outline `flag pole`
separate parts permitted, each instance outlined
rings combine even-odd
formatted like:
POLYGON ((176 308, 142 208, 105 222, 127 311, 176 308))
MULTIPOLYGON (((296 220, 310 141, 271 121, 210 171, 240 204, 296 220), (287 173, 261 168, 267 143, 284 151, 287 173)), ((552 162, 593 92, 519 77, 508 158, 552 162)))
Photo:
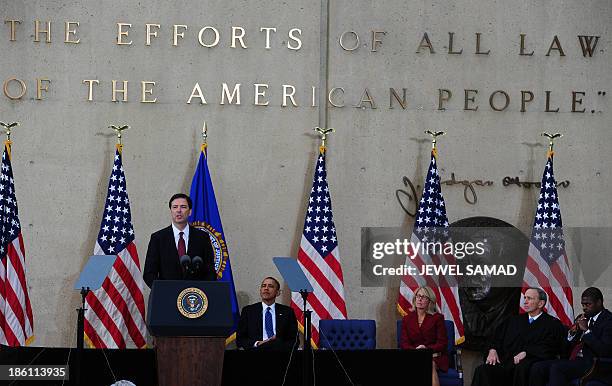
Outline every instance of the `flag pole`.
POLYGON ((19 126, 20 124, 19 122, 15 122, 9 123, 0 122, 0 126, 4 127, 5 133, 7 137, 7 138, 4 143, 7 148, 9 159, 11 156, 11 146, 12 142, 10 137, 11 135, 12 128, 15 127, 19 126))
POLYGON ((564 136, 560 133, 551 134, 546 132, 542 132, 544 133, 541 133, 541 136, 549 138, 549 143, 548 156, 550 156, 554 154, 554 141, 556 138, 560 138, 564 136))
POLYGON ((130 126, 128 125, 119 126, 115 125, 111 125, 107 127, 115 131, 117 138, 117 142, 116 146, 117 150, 121 153, 122 151, 122 132, 130 128, 130 126))
POLYGON ((315 127, 314 130, 320 135, 321 139, 321 144, 319 148, 320 152, 324 153, 326 149, 326 143, 327 135, 330 133, 336 132, 334 128, 330 128, 324 129, 326 128, 315 127))

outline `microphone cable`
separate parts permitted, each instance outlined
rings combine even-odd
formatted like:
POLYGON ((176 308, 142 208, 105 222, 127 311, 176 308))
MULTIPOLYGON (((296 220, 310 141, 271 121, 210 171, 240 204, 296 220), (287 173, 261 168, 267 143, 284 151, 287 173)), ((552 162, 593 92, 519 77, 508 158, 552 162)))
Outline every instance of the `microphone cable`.
POLYGON ((295 350, 297 345, 298 345, 299 339, 299 332, 296 328, 296 334, 295 338, 294 343, 290 352, 289 360, 286 367, 284 374, 283 379, 281 386, 284 386, 286 381, 291 362, 294 350, 295 350))
MULTIPOLYGON (((328 343, 329 344, 329 348, 332 352, 336 360, 340 366, 348 380, 351 385, 353 386, 355 385, 343 364, 342 363, 336 352, 332 346, 324 333, 320 328, 319 332, 328 343)), ((313 352, 313 381, 314 379, 314 350, 313 352)))

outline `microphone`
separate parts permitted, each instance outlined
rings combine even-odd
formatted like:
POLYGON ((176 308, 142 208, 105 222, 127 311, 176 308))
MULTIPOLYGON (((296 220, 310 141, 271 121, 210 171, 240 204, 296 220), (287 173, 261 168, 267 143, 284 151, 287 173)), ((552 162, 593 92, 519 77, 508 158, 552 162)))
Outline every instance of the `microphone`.
POLYGON ((180 264, 182 268, 183 274, 184 277, 188 277, 191 276, 191 266, 192 264, 191 259, 188 255, 184 255, 180 257, 180 264))
POLYGON ((201 270, 204 264, 203 259, 199 256, 194 256, 192 260, 193 272, 195 277, 201 276, 201 270))

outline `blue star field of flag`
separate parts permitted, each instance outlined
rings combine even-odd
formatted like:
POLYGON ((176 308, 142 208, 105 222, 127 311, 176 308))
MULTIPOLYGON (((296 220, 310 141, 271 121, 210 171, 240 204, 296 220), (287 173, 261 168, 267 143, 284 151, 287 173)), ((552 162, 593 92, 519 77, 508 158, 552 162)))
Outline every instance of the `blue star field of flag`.
POLYGON ((562 222, 557 192, 556 183, 553 170, 553 158, 551 154, 548 158, 543 175, 541 183, 541 187, 531 240, 532 243, 540 252, 541 257, 551 264, 564 253, 565 245, 562 228, 562 222))
POLYGON ((441 234, 437 233, 444 228, 448 228, 449 225, 446 212, 444 199, 441 192, 440 178, 436 163, 436 157, 432 154, 423 192, 419 205, 418 212, 415 221, 415 233, 421 241, 440 241, 438 237, 444 237, 448 235, 445 230, 441 234))
POLYGON ((17 238, 21 231, 20 224, 18 217, 18 208, 15 194, 13 174, 10 159, 6 147, 2 156, 2 162, 0 178, 0 223, 1 227, 0 240, 0 254, 2 258, 6 257, 8 244, 13 242, 14 239, 17 238))
POLYGON ((124 170, 122 166, 122 159, 119 150, 117 150, 115 156, 112 172, 109 181, 107 197, 100 230, 98 237, 98 243, 105 253, 111 255, 119 253, 130 243, 134 240, 134 232, 131 220, 131 215, 125 180, 124 170))
POLYGON ((337 247, 337 243, 336 232, 332 214, 331 197, 330 197, 326 174, 325 154, 321 153, 318 158, 308 205, 303 234, 322 257, 326 256, 337 247))

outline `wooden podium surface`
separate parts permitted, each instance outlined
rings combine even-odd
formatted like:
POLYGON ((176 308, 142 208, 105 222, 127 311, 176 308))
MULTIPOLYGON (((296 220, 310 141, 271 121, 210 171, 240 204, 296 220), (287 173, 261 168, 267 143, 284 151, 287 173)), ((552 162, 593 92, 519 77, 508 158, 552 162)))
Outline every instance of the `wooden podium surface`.
POLYGON ((159 386, 183 386, 208 385, 212 386, 221 385, 222 379, 225 344, 225 338, 221 337, 155 337, 158 382, 159 386))

